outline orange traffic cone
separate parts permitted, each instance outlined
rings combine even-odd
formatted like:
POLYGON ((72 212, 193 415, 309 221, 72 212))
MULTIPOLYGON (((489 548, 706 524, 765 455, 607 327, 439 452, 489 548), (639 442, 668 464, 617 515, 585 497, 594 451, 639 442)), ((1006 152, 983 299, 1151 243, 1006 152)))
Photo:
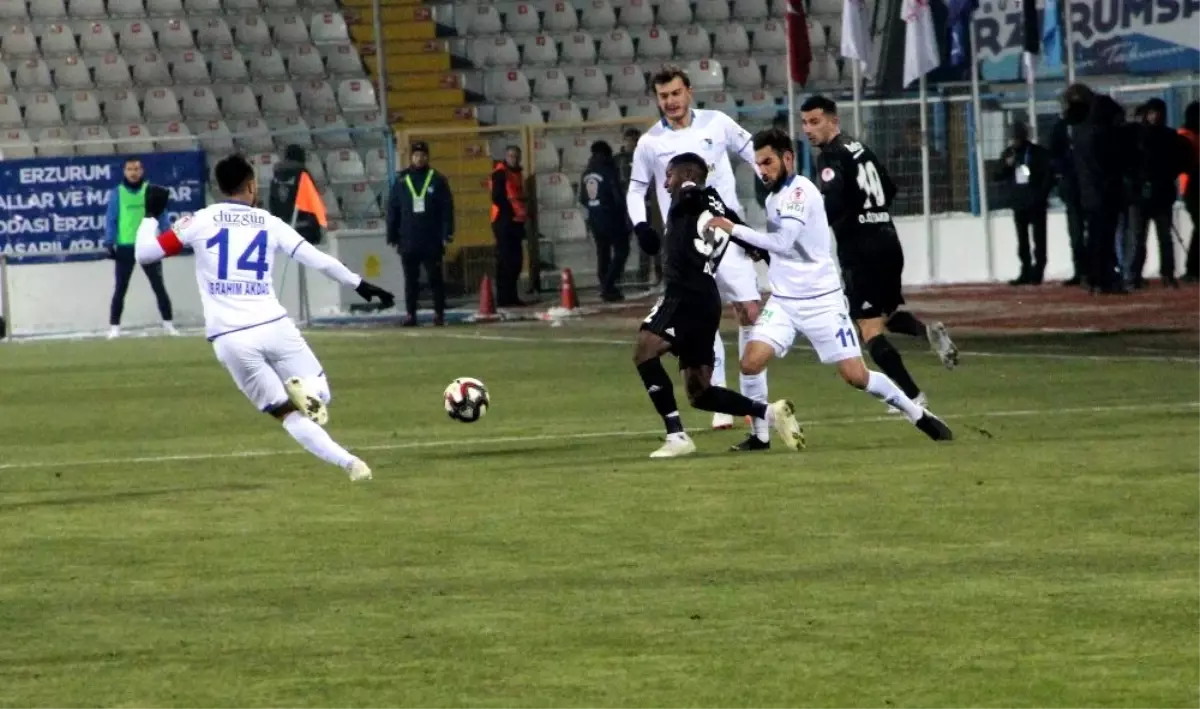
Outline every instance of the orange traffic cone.
POLYGON ((572 273, 571 268, 564 268, 562 272, 560 293, 561 301, 561 307, 566 310, 575 310, 578 306, 578 300, 572 273))
POLYGON ((497 317, 497 313, 493 290, 492 280, 490 275, 485 274, 481 280, 480 289, 480 300, 479 309, 476 315, 476 319, 493 319, 497 317))

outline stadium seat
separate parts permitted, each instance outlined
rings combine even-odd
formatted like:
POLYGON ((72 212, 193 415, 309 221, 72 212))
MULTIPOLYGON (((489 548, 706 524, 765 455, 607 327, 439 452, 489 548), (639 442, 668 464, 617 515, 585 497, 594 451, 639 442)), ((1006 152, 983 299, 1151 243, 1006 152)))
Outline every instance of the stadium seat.
POLYGON ((569 178, 566 174, 559 172, 554 173, 542 173, 536 175, 536 185, 538 204, 552 209, 569 208, 575 204, 576 197, 569 178))
POLYGON ((349 112, 374 110, 378 108, 374 85, 364 77, 359 79, 344 79, 337 85, 337 100, 343 111, 349 112))
POLYGON ((231 153, 236 150, 231 132, 225 121, 218 118, 205 121, 199 121, 192 124, 193 133, 197 138, 202 149, 212 154, 222 155, 231 153))
POLYGON ((344 18, 339 12, 327 12, 313 16, 310 27, 310 35, 314 44, 348 44, 350 40, 346 23, 344 18))
POLYGON ((261 98, 261 108, 264 116, 279 115, 298 115, 300 111, 297 97, 290 84, 281 82, 272 84, 264 88, 261 98))
POLYGON ((637 33, 637 39, 636 48, 639 61, 659 62, 670 60, 674 54, 674 47, 670 36, 662 27, 652 26, 644 29, 637 33))
POLYGON ((644 72, 637 64, 628 64, 618 68, 612 76, 610 92, 615 96, 636 97, 646 95, 647 87, 644 72))
POLYGON ((66 20, 69 16, 64 0, 30 0, 29 5, 29 12, 30 16, 34 21, 61 20, 66 20))
POLYGON ((311 80, 299 85, 299 97, 302 110, 307 113, 325 113, 338 110, 339 106, 334 88, 329 82, 321 80, 311 80))
POLYGON ((366 73, 360 56, 354 45, 350 44, 341 44, 326 51, 326 65, 330 74, 335 77, 361 77, 366 73))
POLYGON ((26 0, 0 0, 0 21, 7 22, 24 20, 28 18, 28 10, 26 0))
POLYGON ((523 43, 521 61, 522 65, 534 67, 539 66, 554 66, 558 64, 558 52, 557 43, 549 35, 540 34, 529 38, 523 43))
POLYGON ((841 38, 841 27, 840 22, 826 24, 826 30, 829 36, 827 44, 828 48, 834 52, 840 52, 841 38))
POLYGON ((320 148, 333 149, 352 148, 354 144, 349 125, 344 117, 340 113, 330 112, 312 117, 309 122, 313 130, 313 136, 314 144, 320 148))
POLYGON ((499 125, 542 125, 545 121, 541 109, 531 103, 518 103, 514 104, 504 104, 496 107, 495 118, 495 123, 499 125))
POLYGON ((297 115, 271 115, 265 117, 268 128, 271 132, 277 148, 281 150, 292 143, 308 149, 314 147, 311 132, 307 122, 301 117, 297 115))
POLYGON ((507 35, 503 35, 492 38, 485 38, 476 40, 469 45, 469 57, 476 66, 493 68, 497 67, 516 68, 521 64, 520 49, 513 38, 507 35))
POLYGON ((157 51, 157 45, 153 30, 149 23, 142 20, 135 20, 127 23, 121 28, 118 38, 118 47, 123 52, 157 51))
POLYGON ((133 90, 121 88, 111 91, 104 98, 103 102, 104 118, 109 123, 139 123, 143 121, 143 117, 140 102, 137 95, 133 90))
POLYGON ((217 51, 211 58, 210 72, 214 82, 246 82, 249 78, 245 61, 240 51, 232 47, 226 47, 217 51))
POLYGON ((301 18, 294 14, 279 17, 269 18, 269 24, 273 31, 273 38, 277 44, 286 46, 304 44, 309 44, 311 40, 308 27, 301 18))
POLYGON ((30 127, 49 126, 58 126, 63 125, 63 117, 61 108, 54 92, 50 91, 39 91, 26 94, 24 111, 26 124, 30 127))
POLYGON ((108 22, 98 21, 89 24, 81 33, 79 40, 79 45, 82 52, 95 54, 117 50, 117 42, 111 26, 108 22))
POLYGON ((543 30, 552 34, 572 32, 578 28, 578 14, 574 5, 568 0, 555 0, 549 4, 543 18, 543 30))
POLYGON ((137 54, 132 57, 132 76, 135 84, 143 87, 167 85, 171 83, 171 77, 168 63, 160 53, 151 51, 137 54))
POLYGON ((647 118, 651 120, 655 120, 659 118, 660 114, 657 103, 654 99, 645 96, 641 96, 625 103, 624 110, 626 118, 647 118))
POLYGON ((768 62, 765 67, 764 78, 765 87, 773 88, 786 88, 790 78, 790 73, 786 62, 776 62, 768 62))
POLYGON ((75 35, 71 28, 63 24, 55 23, 46 26, 42 29, 40 47, 42 56, 48 57, 77 54, 79 50, 75 35))
POLYGON ((734 164, 734 171, 736 190, 736 194, 744 200, 748 198, 754 199, 755 189, 758 178, 754 166, 739 160, 734 164))
POLYGON ((574 207, 566 209, 562 209, 553 213, 554 237, 556 242, 560 243, 585 242, 588 237, 586 222, 583 210, 574 207))
POLYGON ((574 124, 583 122, 583 115, 581 109, 574 101, 566 100, 562 100, 551 105, 548 111, 547 122, 553 124, 574 124))
POLYGON ((534 34, 540 32, 540 16, 536 8, 533 4, 525 2, 518 2, 505 13, 503 18, 505 31, 511 34, 534 34))
POLYGON ((346 219, 370 219, 382 217, 375 191, 365 181, 335 188, 335 192, 340 196, 341 210, 346 219))
POLYGON ((54 85, 48 64, 40 58, 29 58, 18 63, 14 78, 15 87, 19 90, 53 89, 54 85))
POLYGON ((144 18, 148 15, 145 6, 142 0, 108 0, 107 8, 110 16, 115 19, 134 18, 144 18))
POLYGON ((182 113, 188 120, 197 119, 208 120, 220 118, 222 114, 215 95, 209 86, 193 86, 189 87, 181 87, 178 95, 182 100, 182 113))
POLYGON ((179 17, 183 15, 184 11, 182 4, 182 0, 146 0, 146 11, 149 16, 154 17, 179 17))
POLYGON ((727 0, 698 0, 695 12, 695 18, 697 22, 702 24, 707 27, 711 27, 721 23, 727 22, 731 16, 730 8, 727 0))
POLYGON ((235 143, 239 150, 249 154, 272 151, 274 147, 273 139, 265 122, 259 118, 241 118, 228 123, 233 134, 235 143))
POLYGON ((596 43, 590 34, 583 32, 576 32, 568 36, 563 42, 561 56, 566 63, 577 65, 594 65, 596 61, 596 43))
POLYGON ((590 149, 593 139, 586 134, 576 134, 563 144, 562 172, 578 177, 586 167, 590 159, 591 153, 590 149))
POLYGON ((262 8, 261 3, 257 0, 223 0, 223 6, 225 11, 230 14, 245 13, 255 14, 261 12, 262 8))
POLYGON ((108 155, 114 152, 113 138, 108 128, 102 125, 88 125, 79 127, 75 134, 76 143, 74 149, 76 155, 87 156, 108 155))
POLYGON ((258 15, 244 15, 233 20, 230 24, 235 44, 240 48, 248 52, 272 45, 271 35, 265 22, 258 15))
POLYGON ((264 46, 253 49, 250 53, 248 71, 253 81, 278 81, 287 80, 289 76, 282 54, 273 46, 264 46))
POLYGON ((581 103, 581 109, 585 111, 586 115, 586 119, 590 122, 609 122, 618 121, 623 118, 619 104, 615 101, 608 99, 600 99, 600 100, 581 103))
POLYGON ((581 26, 585 29, 597 32, 612 30, 616 25, 616 15, 615 10, 608 0, 591 0, 585 2, 582 7, 581 20, 581 26))
POLYGON ((747 57, 742 57, 731 63, 729 67, 727 78, 729 86, 734 89, 761 89, 763 84, 763 76, 761 67, 755 60, 747 57))
POLYGON ((251 86, 244 84, 221 84, 214 85, 213 89, 223 114, 227 117, 233 117, 256 118, 261 116, 261 111, 257 95, 251 86))
POLYGON ((601 60, 614 62, 625 63, 633 61, 635 53, 632 37, 625 29, 617 28, 606 34, 602 40, 599 50, 599 56, 601 60))
POLYGON ((763 123, 773 121, 783 108, 777 104, 772 94, 762 90, 756 90, 744 97, 742 109, 742 120, 763 123))
POLYGON ((545 101, 556 101, 568 98, 570 94, 570 87, 565 73, 559 69, 552 68, 534 71, 532 75, 533 95, 535 99, 545 101))
POLYGON ((14 88, 12 80, 12 74, 3 60, 0 60, 0 95, 6 95, 14 92, 14 88))
POLYGON ((157 149, 161 151, 180 151, 197 149, 198 143, 188 126, 182 122, 175 121, 151 127, 151 132, 155 136, 157 149))
POLYGON ((28 132, 18 127, 0 132, 0 154, 7 160, 32 158, 36 156, 34 144, 28 132))
POLYGON ((120 153, 150 153, 154 151, 154 145, 153 136, 146 125, 134 123, 115 125, 112 130, 115 150, 120 153))
MULTIPOLYGON (((337 219, 339 220, 344 218, 340 205, 339 197, 334 191, 332 187, 326 186, 321 193, 321 198, 326 207, 327 217, 332 220, 337 219)), ((320 165, 319 160, 313 164, 320 165)), ((310 173, 314 171, 310 167, 310 173)), ((314 174, 314 180, 316 180, 315 172, 314 174)), ((320 168, 323 174, 323 167, 320 168)))
POLYGON ((580 69, 575 69, 572 86, 572 95, 577 98, 586 99, 597 99, 607 97, 609 89, 607 77, 601 69, 595 66, 587 66, 580 69))
POLYGON ((87 89, 93 88, 94 85, 90 69, 79 56, 73 55, 62 58, 57 64, 53 72, 54 83, 58 89, 72 90, 87 89))
POLYGON ((843 0, 809 0, 808 12, 814 15, 840 15, 843 10, 843 0))
POLYGON ((329 180, 334 183, 348 183, 361 182, 366 179, 366 171, 363 162, 358 153, 352 150, 344 149, 327 153, 324 158, 325 170, 329 180))
POLYGON ((104 120, 101 111, 101 105, 98 94, 94 91, 86 90, 73 92, 66 98, 64 108, 64 115, 68 123, 72 125, 99 124, 104 120))
POLYGON ((298 45, 290 48, 286 57, 287 66, 291 76, 296 79, 322 78, 326 75, 324 61, 319 51, 312 45, 298 45))
POLYGON ((712 56, 712 42, 707 30, 700 26, 693 24, 680 33, 676 40, 676 56, 681 59, 704 59, 712 56))
POLYGON ((732 16, 737 19, 744 22, 749 21, 755 21, 765 19, 770 16, 770 11, 767 0, 733 0, 732 16))
MULTIPOLYGON (((305 167, 308 171, 319 189, 323 189, 328 185, 329 181, 324 171, 324 167, 318 154, 314 151, 308 151, 306 155, 305 167)), ((337 206, 337 202, 336 198, 330 200, 323 192, 322 197, 326 201, 327 217, 340 216, 340 213, 336 215, 333 213, 332 208, 337 206)))
POLYGON ((787 43, 787 37, 784 22, 776 20, 769 20, 755 29, 752 39, 752 50, 756 55, 761 53, 772 54, 786 53, 787 43))
POLYGON ((626 0, 625 5, 620 9, 619 22, 620 26, 631 29, 651 26, 655 24, 654 10, 649 0, 626 0))
POLYGON ((0 129, 16 128, 23 127, 24 121, 20 105, 16 96, 8 93, 0 93, 0 129))
POLYGON ((28 57, 37 57, 40 53, 37 42, 37 38, 31 27, 26 24, 13 24, 0 27, 0 53, 7 58, 14 59, 28 57))
POLYGON ((495 6, 491 4, 480 4, 466 10, 470 13, 467 34, 474 36, 483 36, 500 34, 505 30, 501 15, 495 6))
POLYGON ((193 31, 187 21, 183 19, 171 18, 160 26, 158 32, 158 42, 160 50, 181 51, 195 49, 195 44, 193 31))
POLYGON ((197 44, 203 49, 213 49, 219 47, 231 47, 234 42, 231 29, 223 17, 209 17, 201 21, 197 33, 197 44))
POLYGON ((488 77, 485 92, 489 99, 508 102, 521 102, 530 100, 531 94, 529 82, 525 75, 520 70, 499 70, 491 73, 488 77))
POLYGON ((389 177, 389 168, 388 163, 387 150, 383 148, 373 148, 364 152, 364 161, 366 170, 367 180, 371 182, 376 182, 380 183, 388 181, 389 177))
POLYGON ((687 63, 684 68, 692 83, 694 90, 698 92, 717 92, 724 90, 724 74, 722 66, 718 61, 710 59, 699 59, 687 63))
POLYGON ((717 55, 723 57, 731 57, 744 56, 750 54, 750 43, 749 36, 744 26, 737 22, 727 21, 717 26, 714 32, 713 45, 717 55))
POLYGON ((266 10, 275 12, 280 11, 296 11, 299 7, 299 2, 296 0, 264 0, 264 6, 266 10))
POLYGON ((690 25, 693 21, 693 13, 690 3, 685 0, 661 0, 658 7, 657 23, 662 26, 673 27, 690 25))
POLYGON ((143 113, 148 122, 165 122, 182 120, 178 98, 171 87, 160 87, 147 90, 143 103, 143 113))
POLYGON ((552 139, 545 135, 533 138, 533 151, 532 162, 534 166, 535 172, 553 172, 558 171, 560 164, 559 149, 552 139))
POLYGON ((264 189, 269 189, 269 185, 273 180, 275 167, 281 158, 271 150, 267 150, 249 156, 248 160, 254 167, 257 180, 264 189))
POLYGON ((190 17, 199 16, 213 16, 223 14, 223 9, 219 0, 183 0, 185 13, 190 17))
POLYGON ((739 120, 738 104, 731 94, 724 92, 719 92, 714 94, 710 94, 705 97, 703 101, 703 108, 710 110, 716 110, 724 113, 735 120, 739 120))
POLYGON ((171 65, 171 75, 175 83, 181 85, 210 84, 211 80, 208 71, 208 66, 202 54, 197 51, 186 51, 179 55, 171 65))

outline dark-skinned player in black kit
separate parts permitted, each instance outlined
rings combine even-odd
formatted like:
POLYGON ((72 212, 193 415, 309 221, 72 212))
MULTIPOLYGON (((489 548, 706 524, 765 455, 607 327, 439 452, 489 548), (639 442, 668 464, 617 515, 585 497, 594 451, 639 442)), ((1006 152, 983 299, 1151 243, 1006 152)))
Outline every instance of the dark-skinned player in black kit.
POLYGON ((901 284, 905 256, 889 210, 897 191, 885 168, 865 144, 841 134, 836 104, 829 98, 815 94, 801 105, 802 128, 811 145, 820 150, 816 163, 816 183, 823 196, 829 223, 836 237, 838 255, 850 314, 873 361, 917 404, 926 406, 927 398, 906 368, 900 354, 888 340, 884 331, 925 338, 946 368, 953 369, 958 362, 958 351, 943 324, 938 321, 927 325, 902 307, 904 303, 901 284))
POLYGON ((652 229, 638 232, 639 246, 651 256, 662 249, 665 292, 642 323, 636 341, 634 361, 645 388, 668 431, 664 445, 651 454, 650 458, 672 458, 694 453, 697 448, 682 426, 671 379, 662 364, 661 356, 671 351, 678 358, 690 404, 697 409, 740 417, 751 416, 773 424, 787 448, 801 451, 805 441, 791 401, 756 402, 733 390, 710 385, 715 353, 712 345, 719 326, 722 302, 713 276, 730 241, 728 235, 707 226, 716 216, 735 218, 715 190, 705 186, 708 170, 705 160, 695 153, 682 153, 671 160, 666 169, 666 188, 672 199, 664 237, 660 238, 652 229))

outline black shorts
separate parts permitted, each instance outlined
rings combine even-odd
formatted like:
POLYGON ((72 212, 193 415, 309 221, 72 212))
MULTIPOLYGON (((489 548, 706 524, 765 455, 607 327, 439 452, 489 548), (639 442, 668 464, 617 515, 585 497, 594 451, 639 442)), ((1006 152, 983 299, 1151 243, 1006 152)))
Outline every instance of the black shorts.
POLYGON ((715 287, 712 294, 667 291, 657 302, 641 324, 640 329, 648 331, 666 340, 671 346, 671 351, 678 359, 681 370, 703 366, 713 367, 714 361, 714 342, 718 331, 721 315, 721 301, 715 287))
POLYGON ((848 252, 844 258, 840 258, 847 301, 851 318, 857 321, 887 316, 898 310, 905 302, 902 292, 902 275, 904 264, 904 254, 897 236, 865 239, 848 252))

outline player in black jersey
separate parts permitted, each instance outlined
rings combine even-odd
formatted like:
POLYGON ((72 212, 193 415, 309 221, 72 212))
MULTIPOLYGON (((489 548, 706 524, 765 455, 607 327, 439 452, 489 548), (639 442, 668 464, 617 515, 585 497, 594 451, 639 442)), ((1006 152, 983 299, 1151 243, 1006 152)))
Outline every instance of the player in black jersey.
POLYGON ((873 361, 915 402, 924 406, 926 398, 907 370, 899 353, 886 338, 883 330, 925 338, 946 367, 951 369, 957 364, 958 351, 941 322, 927 325, 901 307, 905 303, 900 286, 905 257, 889 211, 897 190, 886 170, 867 145, 841 134, 836 104, 829 98, 816 95, 805 100, 801 107, 803 130, 811 145, 821 151, 816 162, 816 182, 824 198, 828 220, 836 236, 838 256, 851 316, 855 321, 873 361))
POLYGON ((665 444, 650 456, 654 458, 677 457, 695 452, 695 446, 683 427, 674 397, 672 381, 661 362, 661 356, 671 351, 678 358, 690 404, 700 410, 764 419, 773 424, 788 447, 799 451, 803 446, 803 436, 790 401, 756 402, 733 390, 710 385, 714 358, 713 344, 721 317, 721 298, 713 276, 730 241, 725 233, 706 226, 716 215, 736 219, 715 190, 704 186, 708 171, 706 161, 695 153, 682 153, 671 160, 666 169, 666 188, 672 199, 664 237, 660 238, 652 229, 638 232, 639 246, 652 256, 662 249, 665 292, 642 323, 637 337, 634 359, 639 374, 654 405, 668 430, 665 444))

